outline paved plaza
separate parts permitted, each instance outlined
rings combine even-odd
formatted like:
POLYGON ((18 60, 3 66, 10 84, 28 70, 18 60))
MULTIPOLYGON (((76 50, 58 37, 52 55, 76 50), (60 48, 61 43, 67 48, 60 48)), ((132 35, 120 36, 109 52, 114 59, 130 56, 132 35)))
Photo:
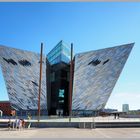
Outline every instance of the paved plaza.
MULTIPOLYGON (((10 130, 9 132, 8 128, 0 128, 0 138, 140 138, 140 128, 99 128, 93 129, 67 128, 37 128, 31 127, 30 129, 26 128, 21 130, 10 130)), ((114 119, 112 115, 111 117, 98 117, 94 118, 94 121, 97 122, 140 122, 140 118, 126 118, 114 119)), ((48 122, 68 122, 68 118, 61 118, 57 119, 52 119, 40 120, 45 123, 48 122)), ((73 118, 72 121, 75 122, 77 121, 82 122, 89 122, 93 121, 93 118, 89 118, 73 118)), ((4 122, 9 120, 8 119, 1 119, 0 122, 4 122)), ((38 121, 36 120, 29 120, 32 122, 38 121)))
POLYGON ((21 130, 12 130, 10 131, 6 128, 1 128, 0 131, 0 138, 140 138, 140 128, 111 128, 93 129, 87 129, 69 128, 33 128, 21 130))

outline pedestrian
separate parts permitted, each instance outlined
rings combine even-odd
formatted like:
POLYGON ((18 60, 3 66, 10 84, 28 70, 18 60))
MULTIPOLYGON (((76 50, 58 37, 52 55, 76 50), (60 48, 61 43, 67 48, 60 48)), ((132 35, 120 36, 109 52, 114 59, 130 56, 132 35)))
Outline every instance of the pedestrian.
POLYGON ((118 120, 119 118, 119 112, 118 114, 118 120))
POLYGON ((31 126, 31 115, 28 115, 28 123, 29 121, 28 128, 32 127, 31 126))
POLYGON ((116 119, 116 115, 118 114, 114 113, 114 119, 116 119))
POLYGON ((18 127, 18 122, 19 120, 17 116, 16 117, 13 127, 14 125, 13 129, 14 127, 17 131, 18 127))
POLYGON ((20 119, 18 119, 18 129, 21 130, 22 126, 22 120, 20 119))
POLYGON ((12 123, 10 118, 9 120, 8 123, 8 130, 11 130, 12 123))
POLYGON ((24 130, 25 126, 25 122, 23 118, 22 120, 22 127, 24 130))

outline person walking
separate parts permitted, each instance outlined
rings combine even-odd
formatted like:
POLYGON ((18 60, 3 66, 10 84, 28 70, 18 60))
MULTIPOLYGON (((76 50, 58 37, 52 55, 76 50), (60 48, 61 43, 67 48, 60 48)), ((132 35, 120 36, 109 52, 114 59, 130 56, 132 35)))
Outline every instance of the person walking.
POLYGON ((31 115, 28 115, 28 123, 29 121, 28 128, 32 127, 31 126, 31 115))
POLYGON ((11 130, 11 126, 12 124, 11 119, 9 119, 8 124, 8 130, 11 130))
POLYGON ((118 112, 118 118, 119 120, 119 115, 120 115, 118 112))
POLYGON ((18 120, 19 122, 17 115, 14 123, 13 128, 14 130, 14 127, 17 131, 18 127, 18 120))
POLYGON ((25 122, 23 118, 22 120, 22 127, 24 130, 25 126, 25 122))
POLYGON ((18 129, 21 130, 22 126, 22 120, 20 119, 18 119, 18 129))
POLYGON ((117 115, 117 114, 115 112, 114 117, 115 120, 117 115))

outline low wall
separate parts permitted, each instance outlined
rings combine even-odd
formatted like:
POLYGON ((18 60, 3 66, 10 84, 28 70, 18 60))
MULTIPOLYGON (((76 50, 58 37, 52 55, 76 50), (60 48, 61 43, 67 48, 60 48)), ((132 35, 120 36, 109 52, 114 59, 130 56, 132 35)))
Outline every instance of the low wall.
POLYGON ((125 118, 140 118, 140 115, 130 114, 126 114, 128 115, 120 115, 120 117, 125 118))
MULTIPOLYGON (((54 128, 88 128, 92 129, 97 128, 121 128, 136 127, 140 127, 140 122, 95 122, 97 123, 89 122, 32 122, 31 125, 31 127, 42 128, 51 128, 49 127, 54 128)), ((6 127, 4 128, 8 127, 8 126, 7 122, 0 122, 0 127, 2 128, 6 127)), ((26 125, 26 129, 28 125, 28 124, 27 122, 26 125)))
POLYGON ((57 128, 61 127, 60 128, 64 127, 68 127, 71 128, 69 127, 80 128, 118 128, 125 127, 123 128, 127 127, 125 128, 130 127, 140 127, 140 122, 99 122, 95 123, 91 122, 49 122, 45 123, 41 122, 39 123, 32 123, 32 127, 40 127, 38 128, 53 127, 57 128))

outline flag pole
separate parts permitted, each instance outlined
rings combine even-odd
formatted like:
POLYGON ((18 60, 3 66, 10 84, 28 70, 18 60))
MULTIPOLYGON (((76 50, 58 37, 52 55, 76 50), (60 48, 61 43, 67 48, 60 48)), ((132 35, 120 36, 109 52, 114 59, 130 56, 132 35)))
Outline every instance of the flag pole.
POLYGON ((40 120, 40 103, 41 91, 41 87, 42 73, 42 61, 43 47, 43 43, 41 43, 41 47, 40 60, 40 71, 39 84, 39 89, 38 102, 38 123, 40 120))
POLYGON ((71 122, 72 110, 72 86, 73 80, 72 82, 73 78, 73 43, 71 43, 71 54, 70 67, 70 74, 69 87, 69 122, 71 122))

